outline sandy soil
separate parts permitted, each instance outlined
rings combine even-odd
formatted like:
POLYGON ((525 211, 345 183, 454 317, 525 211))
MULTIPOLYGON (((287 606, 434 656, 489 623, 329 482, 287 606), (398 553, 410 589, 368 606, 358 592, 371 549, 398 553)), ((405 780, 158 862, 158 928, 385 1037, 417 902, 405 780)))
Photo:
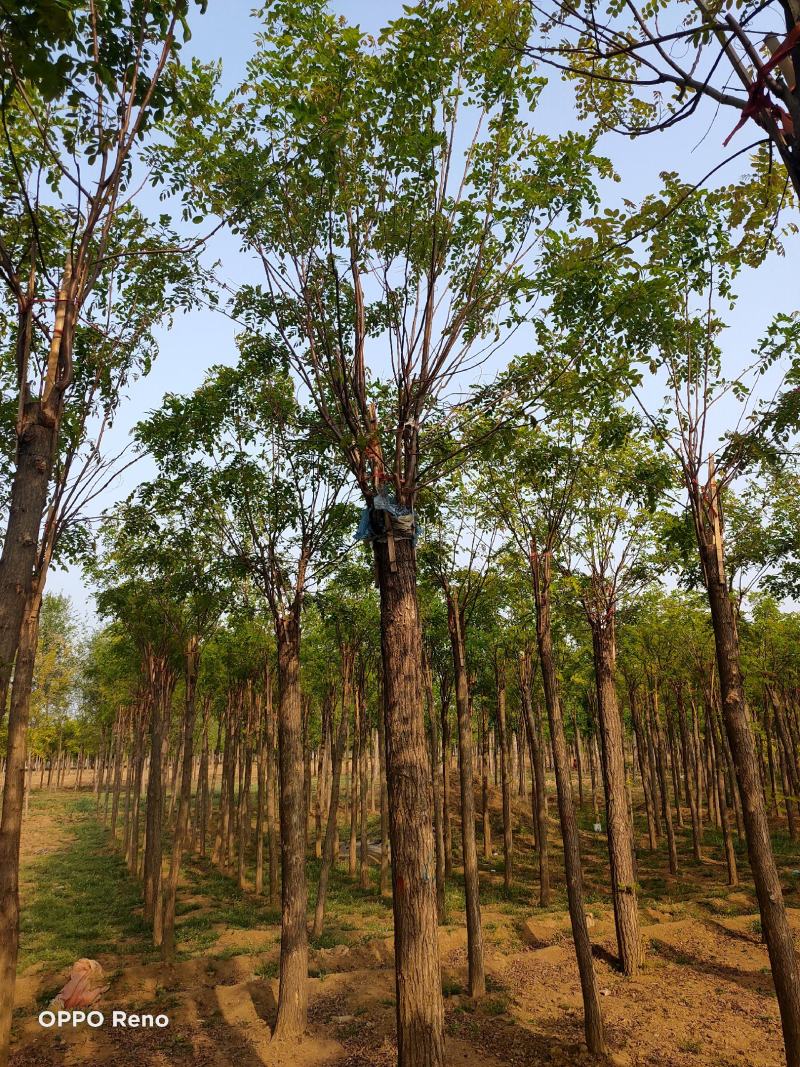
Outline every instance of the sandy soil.
MULTIPOLYGON (((311 951, 309 1029, 303 1041, 282 1047, 269 1040, 276 1009, 277 979, 258 976, 278 960, 277 926, 256 930, 215 928, 216 941, 206 954, 168 966, 158 962, 135 963, 111 953, 100 959, 112 982, 99 1007, 168 1013, 171 1022, 166 1030, 79 1029, 59 1032, 42 1030, 36 1014, 66 978, 69 967, 56 972, 38 963, 20 973, 12 1067, 69 1067, 80 1064, 151 1065, 186 1064, 246 1067, 390 1067, 395 1061, 392 938, 363 936, 356 911, 351 917, 349 943, 311 951)), ((692 900, 676 900, 667 879, 663 902, 651 898, 641 909, 647 963, 639 979, 625 979, 614 969, 614 920, 606 904, 591 904, 591 928, 612 1064, 631 1067, 778 1067, 783 1062, 779 1020, 765 947, 761 944, 755 899, 749 887, 723 892, 714 868, 713 892, 704 897, 706 871, 692 900)), ((447 1063, 453 1067, 479 1067, 598 1064, 583 1045, 580 990, 566 913, 494 903, 483 908, 490 992, 478 1006, 465 997, 466 961, 463 914, 452 913, 439 934, 447 1019, 447 1063)), ((27 860, 68 844, 70 829, 51 812, 32 810, 24 837, 27 860)), ((189 900, 194 916, 210 903, 199 893, 189 900)), ((800 936, 800 908, 791 908, 792 924, 800 936)))

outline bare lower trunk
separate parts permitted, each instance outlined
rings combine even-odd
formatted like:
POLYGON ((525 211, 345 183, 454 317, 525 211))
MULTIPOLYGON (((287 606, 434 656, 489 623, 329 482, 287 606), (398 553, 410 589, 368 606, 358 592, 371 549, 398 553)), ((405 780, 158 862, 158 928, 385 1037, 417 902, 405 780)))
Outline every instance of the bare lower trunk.
POLYGON ((344 649, 342 655, 342 708, 340 722, 333 745, 331 762, 332 766, 331 795, 328 809, 326 830, 323 847, 312 936, 317 938, 322 934, 327 893, 330 871, 333 864, 337 840, 337 823, 343 761, 347 735, 347 726, 351 711, 352 685, 352 650, 344 649))
POLYGON ((660 720, 658 693, 658 689, 654 688, 652 694, 652 702, 650 719, 655 745, 662 803, 662 815, 666 831, 668 846, 669 867, 671 875, 678 875, 678 866, 676 842, 672 819, 672 814, 669 795, 669 785, 666 748, 660 720))
POLYGON ((266 783, 267 793, 266 803, 267 821, 267 833, 269 852, 269 901, 271 905, 276 905, 278 896, 278 854, 279 850, 277 826, 277 816, 275 798, 275 786, 277 774, 275 747, 275 715, 271 676, 267 672, 264 683, 264 693, 266 716, 267 754, 267 779, 266 783))
POLYGON ((485 859, 490 859, 492 855, 492 841, 490 817, 489 790, 489 743, 486 708, 485 704, 482 704, 480 717, 481 769, 482 834, 483 838, 483 854, 485 859))
POLYGON ((152 706, 150 763, 147 793, 145 853, 144 858, 144 913, 146 920, 153 923, 155 929, 160 897, 162 850, 161 842, 163 797, 162 774, 162 753, 165 724, 165 715, 168 698, 172 688, 167 679, 168 668, 162 657, 152 652, 147 657, 150 682, 153 694, 152 706))
POLYGON ((724 724, 730 747, 741 797, 748 852, 761 914, 762 928, 769 954, 780 1012, 788 1067, 800 1067, 800 973, 771 842, 764 794, 760 782, 754 739, 744 693, 736 616, 725 579, 722 538, 718 523, 717 493, 712 480, 709 499, 696 502, 698 541, 712 618, 724 724))
POLYGON ((378 712, 379 762, 381 806, 381 848, 380 871, 380 890, 381 896, 387 897, 391 891, 390 849, 389 834, 388 789, 386 771, 385 719, 382 702, 378 712))
POLYGON ((463 867, 464 875, 467 936, 469 994, 474 998, 484 996, 486 988, 481 916, 475 818, 473 739, 463 634, 463 611, 453 595, 448 597, 448 622, 454 668, 458 739, 458 756, 460 781, 463 867))
POLYGON ((653 802, 647 757, 646 744, 642 727, 637 691, 634 686, 629 685, 629 704, 636 742, 636 746, 644 796, 650 849, 654 852, 657 847, 657 840, 653 807, 653 802))
POLYGON ((257 795, 256 806, 256 846, 254 884, 254 890, 257 895, 263 894, 264 840, 266 808, 267 766, 266 727, 263 711, 263 693, 257 698, 258 729, 257 795))
POLYGON ((307 901, 306 872, 306 827, 301 695, 299 681, 300 633, 298 611, 278 619, 277 627, 280 698, 278 716, 280 778, 280 809, 282 882, 281 893, 282 909, 279 1000, 274 1036, 277 1040, 296 1037, 305 1030, 307 1019, 308 940, 306 923, 307 901))
POLYGON ((417 599, 415 550, 409 539, 394 539, 388 530, 390 540, 374 543, 381 601, 381 638, 383 667, 386 757, 392 861, 397 1015, 398 1067, 442 1067, 444 1060, 444 1017, 438 949, 435 880, 435 852, 430 814, 432 801, 422 701, 421 630, 417 599))
POLYGON ((183 852, 188 835, 192 780, 193 740, 196 715, 196 690, 199 659, 199 640, 193 636, 188 643, 185 668, 185 699, 181 773, 177 820, 173 836, 169 870, 164 889, 162 924, 162 953, 165 959, 173 959, 175 950, 175 914, 177 886, 183 852))
POLYGON ((728 872, 728 884, 734 886, 739 884, 736 854, 734 849, 731 822, 731 816, 727 802, 725 781, 722 769, 722 758, 718 750, 720 745, 718 732, 712 700, 709 694, 706 701, 707 728, 709 740, 712 747, 712 755, 715 772, 715 779, 721 826, 723 835, 723 844, 728 872))
POLYGON ((443 813, 445 880, 452 878, 452 837, 450 783, 450 747, 451 741, 449 711, 450 685, 446 684, 440 676, 441 730, 442 747, 441 754, 443 813))
POLYGON ((530 656, 527 652, 522 655, 520 666, 520 684, 522 700, 522 709, 525 721, 531 764, 533 771, 533 812, 539 868, 540 896, 540 907, 548 907, 550 903, 550 882, 547 813, 544 783, 545 772, 539 708, 534 712, 531 693, 531 671, 530 656))
POLYGON ((626 790, 622 727, 614 677, 615 647, 613 612, 601 611, 590 616, 592 626, 599 720, 602 748, 601 752, 606 799, 607 832, 616 930, 621 969, 627 975, 637 975, 641 960, 637 900, 637 889, 633 858, 633 839, 626 790))
POLYGON ((446 922, 445 895, 445 879, 444 838, 442 795, 439 779, 439 746, 438 717, 434 706, 432 676, 430 668, 426 663, 424 668, 426 700, 430 731, 430 760, 433 801, 434 834, 436 853, 436 891, 438 920, 440 924, 446 922))
POLYGON ((365 890, 369 888, 369 873, 368 816, 368 733, 367 710, 363 689, 363 675, 360 674, 356 689, 360 710, 359 722, 360 730, 359 818, 360 839, 359 844, 359 887, 365 890))
POLYGON ((584 1009, 584 1030, 589 1050, 599 1056, 605 1053, 604 1029, 585 911, 582 867, 579 837, 569 777, 569 759, 564 731, 557 672, 553 653, 550 614, 550 580, 552 557, 549 551, 541 554, 532 549, 530 559, 536 609, 537 641, 550 731, 564 853, 566 883, 571 924, 581 984, 584 1009))
POLYGON ((362 711, 356 698, 354 705, 355 711, 354 717, 350 767, 350 795, 349 799, 350 821, 348 859, 348 874, 353 878, 356 872, 357 850, 356 846, 358 813, 358 777, 361 758, 361 742, 360 715, 362 711))
POLYGON ((510 783, 510 761, 506 706, 506 692, 504 666, 496 661, 497 715, 498 736, 500 752, 503 821, 504 860, 504 888, 506 893, 510 892, 512 876, 513 848, 510 783))
POLYGON ((13 1011, 19 940, 19 855, 22 821, 30 698, 38 634, 39 610, 42 598, 35 591, 24 618, 17 657, 8 723, 7 754, 3 787, 2 816, 0 820, 0 1063, 7 1063, 13 1011))
POLYGON ((685 790, 689 804, 692 829, 693 853, 694 859, 699 863, 703 859, 702 854, 701 827, 697 801, 698 793, 695 776, 696 772, 686 719, 686 712, 681 691, 676 691, 676 700, 681 752, 685 784, 685 790))

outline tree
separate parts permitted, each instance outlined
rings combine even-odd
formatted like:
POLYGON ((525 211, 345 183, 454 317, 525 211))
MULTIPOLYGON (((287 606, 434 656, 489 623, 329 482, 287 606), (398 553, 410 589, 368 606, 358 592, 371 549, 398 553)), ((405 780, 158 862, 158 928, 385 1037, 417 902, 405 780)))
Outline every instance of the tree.
MULTIPOLYGON (((134 180, 132 161, 136 144, 174 96, 179 84, 164 73, 179 47, 175 33, 186 28, 189 0, 104 7, 69 5, 57 15, 50 4, 35 21, 27 4, 4 8, 1 39, 4 59, 0 98, 0 118, 4 132, 0 169, 0 187, 7 210, 0 239, 0 272, 5 316, 12 321, 17 401, 13 473, 0 569, 0 707, 5 707, 7 690, 32 585, 39 535, 66 407, 75 388, 78 336, 82 322, 103 329, 102 293, 122 258, 164 250, 157 227, 145 227, 126 198, 134 180), (50 82, 39 73, 31 83, 29 63, 16 68, 27 32, 32 31, 36 55, 49 45, 64 50, 50 82)), ((4 1021, 0 1030, 0 1048, 6 1044, 4 1021)), ((113 374, 113 362, 102 371, 113 374)))
POLYGON ((457 474, 442 486, 433 505, 428 540, 424 550, 423 564, 445 598, 452 659, 457 722, 461 809, 462 846, 467 930, 469 995, 475 999, 483 996, 486 988, 483 950, 475 821, 472 709, 466 653, 466 636, 471 617, 477 605, 487 576, 492 554, 492 536, 482 525, 472 502, 474 488, 466 478, 457 474))
POLYGON ((591 220, 603 246, 611 231, 623 239, 615 255, 606 255, 601 269, 592 257, 597 247, 591 240, 579 239, 569 271, 563 272, 563 256, 555 273, 553 315, 585 343, 586 338, 623 377, 656 437, 673 453, 687 494, 690 524, 712 619, 723 718, 741 796, 749 854, 780 1008, 788 1064, 794 1067, 800 1062, 800 979, 773 851, 753 732, 741 670, 738 605, 730 584, 724 543, 724 492, 758 455, 783 450, 797 426, 796 358, 799 324, 795 315, 780 312, 771 320, 754 348, 752 363, 730 374, 721 348, 725 324, 720 308, 735 303, 737 274, 764 251, 760 238, 737 237, 730 201, 726 193, 707 193, 683 200, 666 225, 650 229, 641 258, 625 247, 626 237, 654 217, 662 218, 665 203, 675 203, 676 178, 666 175, 663 195, 649 197, 635 215, 591 220), (664 401, 658 408, 649 402, 642 387, 644 373, 655 375, 664 389, 664 401), (759 399, 758 383, 782 364, 789 367, 788 382, 773 382, 767 399, 759 399), (730 421, 717 415, 723 397, 739 402, 738 419, 730 421))
POLYGON ((665 130, 709 107, 713 110, 725 109, 738 120, 724 141, 725 147, 750 119, 766 134, 731 157, 756 150, 752 176, 739 193, 751 202, 745 210, 765 223, 790 184, 796 199, 800 194, 800 152, 797 131, 800 127, 800 47, 800 7, 795 0, 770 0, 756 7, 743 7, 738 15, 722 4, 700 0, 693 4, 678 0, 660 5, 658 11, 629 0, 624 4, 613 3, 585 8, 573 3, 531 5, 541 14, 541 36, 528 45, 530 54, 564 72, 566 79, 575 82, 580 114, 596 116, 599 125, 636 137, 665 130), (785 178, 772 171, 772 156, 776 153, 785 171, 785 178))
MULTIPOLYGON (((562 834, 569 909, 584 1002, 584 1025, 588 1048, 601 1054, 605 1048, 603 1024, 584 903, 583 878, 577 822, 573 802, 559 680, 553 646, 551 607, 554 554, 570 531, 574 504, 574 483, 579 466, 577 429, 567 417, 547 434, 535 425, 515 425, 506 437, 499 437, 490 453, 482 486, 488 507, 500 515, 515 548, 529 569, 535 606, 536 638, 555 767, 560 822, 562 834)), ((530 739, 539 736, 531 702, 532 673, 529 658, 524 652, 520 670, 521 695, 530 739)), ((575 398, 575 392, 562 380, 564 402, 567 411, 575 398)))
POLYGON ((292 1038, 305 1030, 307 1009, 306 844, 303 738, 300 681, 301 616, 307 588, 315 579, 314 566, 321 568, 336 552, 350 510, 341 502, 342 474, 331 458, 329 445, 313 413, 301 407, 290 378, 276 371, 269 347, 243 337, 240 363, 234 368, 214 368, 203 387, 188 397, 169 396, 164 407, 140 427, 140 435, 170 478, 181 482, 217 524, 228 555, 241 574, 248 576, 272 617, 277 648, 279 693, 278 732, 280 762, 282 897, 281 975, 276 1039, 292 1038))
MULTIPOLYGON (((541 235, 594 196, 590 171, 607 166, 593 156, 591 142, 573 134, 555 143, 530 131, 521 110, 535 106, 541 84, 527 62, 504 46, 510 31, 529 21, 521 4, 436 3, 413 7, 373 41, 314 2, 287 0, 269 5, 270 20, 240 96, 218 107, 196 107, 189 122, 180 124, 162 169, 174 187, 186 190, 187 210, 223 216, 264 268, 264 285, 241 291, 237 312, 268 338, 311 395, 331 440, 345 457, 367 505, 380 591, 386 753, 395 910, 398 1044, 400 1064, 439 1065, 443 1056, 443 1014, 436 943, 436 911, 430 783, 421 697, 423 688, 413 515, 419 491, 442 471, 426 462, 425 432, 436 396, 462 371, 500 345, 523 319, 541 235)), ((200 99, 214 89, 207 71, 194 72, 200 99)))

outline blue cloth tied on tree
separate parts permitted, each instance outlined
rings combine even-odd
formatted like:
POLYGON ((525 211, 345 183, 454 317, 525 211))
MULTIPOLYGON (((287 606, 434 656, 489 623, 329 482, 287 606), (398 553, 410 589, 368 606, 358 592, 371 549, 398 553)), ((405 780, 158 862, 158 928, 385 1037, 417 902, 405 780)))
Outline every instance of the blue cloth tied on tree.
POLYGON ((385 531, 375 529, 372 520, 371 511, 386 511, 392 518, 395 536, 399 538, 411 538, 415 545, 418 537, 418 530, 413 510, 398 503, 394 497, 384 493, 379 493, 374 497, 372 509, 366 508, 362 510, 355 540, 362 541, 385 539, 385 531))

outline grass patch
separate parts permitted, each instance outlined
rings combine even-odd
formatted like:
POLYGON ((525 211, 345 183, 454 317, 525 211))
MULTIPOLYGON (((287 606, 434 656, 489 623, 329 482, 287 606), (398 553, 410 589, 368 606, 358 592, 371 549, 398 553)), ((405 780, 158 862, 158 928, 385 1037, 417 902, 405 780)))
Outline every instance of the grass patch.
POLYGON ((263 960, 255 969, 254 973, 259 977, 266 980, 273 980, 278 978, 280 967, 279 960, 263 960))
POLYGON ((501 995, 488 998, 483 1002, 483 1006, 486 1013, 493 1016, 499 1016, 507 1013, 510 1005, 510 998, 505 995, 501 995))
MULTIPOLYGON (((138 887, 130 878, 123 861, 111 845, 106 831, 94 818, 94 804, 90 797, 59 798, 72 831, 62 850, 31 859, 23 868, 24 887, 21 920, 20 968, 39 962, 58 968, 65 967, 82 957, 95 958, 104 954, 148 955, 153 953, 147 927, 141 915, 142 902, 138 887)), ((49 797, 39 803, 55 803, 49 797)))

